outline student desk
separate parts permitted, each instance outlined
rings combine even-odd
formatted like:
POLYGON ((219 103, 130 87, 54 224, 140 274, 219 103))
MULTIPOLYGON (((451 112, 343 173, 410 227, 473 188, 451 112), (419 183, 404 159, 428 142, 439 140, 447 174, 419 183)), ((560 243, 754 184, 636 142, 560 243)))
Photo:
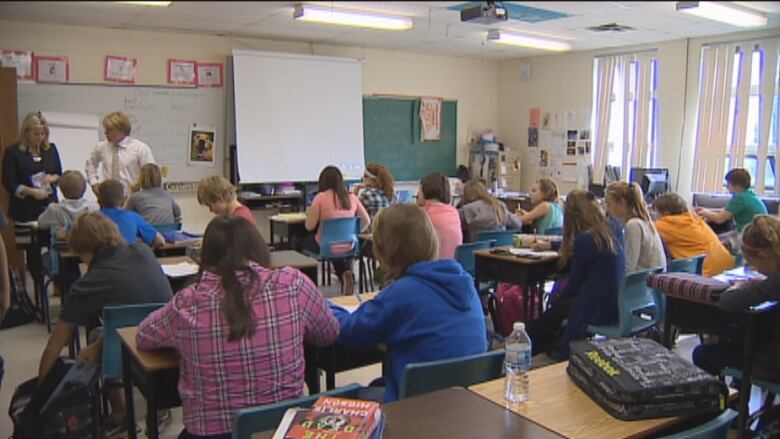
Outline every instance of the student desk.
POLYGON ((305 229, 305 215, 296 216, 284 215, 274 215, 269 218, 270 234, 270 246, 274 247, 275 236, 279 236, 280 240, 279 245, 280 248, 293 248, 293 240, 299 240, 306 236, 309 232, 305 229))
POLYGON ((664 344, 667 348, 672 346, 671 334, 673 325, 695 332, 716 335, 733 339, 742 339, 744 346, 742 365, 742 371, 743 375, 739 391, 740 399, 739 406, 738 437, 743 437, 749 412, 748 404, 751 391, 752 354, 756 341, 756 335, 767 336, 773 333, 774 322, 776 317, 777 302, 768 302, 745 312, 728 312, 720 310, 716 303, 700 301, 691 298, 666 294, 663 290, 666 300, 666 315, 664 325, 664 344))
MULTIPOLYGON (((654 436, 662 430, 692 418, 686 417, 675 417, 634 421, 623 421, 615 418, 604 410, 585 393, 578 388, 565 372, 568 362, 564 362, 529 371, 530 389, 529 400, 524 403, 507 407, 510 410, 531 421, 564 437, 601 439, 620 438, 641 438, 654 436)), ((504 378, 470 386, 469 389, 502 407, 506 406, 504 398, 504 378)))
MULTIPOLYGON (((550 278, 556 270, 558 257, 548 257, 541 259, 532 259, 520 257, 514 255, 494 254, 492 249, 474 251, 475 259, 475 274, 477 282, 484 282, 490 280, 526 286, 526 295, 524 299, 524 307, 526 314, 524 321, 531 321, 533 314, 533 298, 543 293, 544 282, 550 278)), ((543 301, 539 300, 540 308, 543 301)), ((505 249, 510 247, 497 247, 505 249)), ((539 313, 543 312, 539 308, 539 313)))
POLYGON ((240 193, 238 197, 238 201, 250 208, 266 207, 273 204, 287 203, 294 204, 297 210, 301 211, 301 207, 305 205, 305 198, 303 193, 267 195, 240 193))
MULTIPOLYGON (((459 439, 488 438, 493 439, 515 439, 524 438, 543 439, 563 437, 498 406, 463 388, 450 388, 403 400, 381 405, 387 420, 383 438, 388 439, 423 439, 436 438, 459 439)), ((273 435, 273 430, 253 434, 251 439, 270 439, 273 435)))

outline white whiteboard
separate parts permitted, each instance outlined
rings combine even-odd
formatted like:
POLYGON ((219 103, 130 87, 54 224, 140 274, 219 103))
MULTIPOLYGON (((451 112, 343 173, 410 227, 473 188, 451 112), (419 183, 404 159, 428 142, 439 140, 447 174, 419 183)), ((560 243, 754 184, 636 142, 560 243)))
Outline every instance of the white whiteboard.
POLYGON ((233 65, 237 158, 240 183, 299 181, 317 181, 320 172, 325 165, 338 166, 346 178, 362 179, 364 163, 362 97, 362 65, 356 59, 262 52, 247 50, 233 50, 233 65))
MULTIPOLYGON (((157 163, 169 167, 169 173, 166 182, 199 181, 204 176, 223 173, 225 126, 225 88, 201 89, 91 84, 18 84, 19 120, 32 111, 94 114, 101 121, 103 116, 113 111, 122 111, 128 114, 132 123, 132 136, 150 145, 157 163), (200 126, 208 126, 216 128, 215 151, 215 167, 195 167, 187 165, 187 158, 190 126, 194 123, 200 126)), ((77 169, 83 171, 87 156, 73 157, 82 154, 84 149, 91 151, 93 145, 73 151, 59 149, 62 160, 74 160, 82 164, 77 169)), ((102 140, 104 136, 101 128, 99 134, 102 140)))
MULTIPOLYGON (((63 170, 78 170, 86 177, 83 158, 87 157, 99 139, 100 123, 97 116, 93 114, 71 113, 43 111, 43 115, 47 120, 50 130, 49 140, 57 145, 58 151, 68 151, 64 154, 60 153, 61 164, 63 170)), ((84 197, 91 201, 98 202, 93 190, 86 189, 84 197)), ((59 199, 65 199, 59 187, 57 187, 59 199)))

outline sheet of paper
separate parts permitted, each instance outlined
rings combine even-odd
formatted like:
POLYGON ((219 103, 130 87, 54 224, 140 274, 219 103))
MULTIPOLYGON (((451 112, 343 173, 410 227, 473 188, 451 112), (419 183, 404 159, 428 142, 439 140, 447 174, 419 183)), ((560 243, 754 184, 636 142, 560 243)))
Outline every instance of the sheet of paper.
POLYGON ((562 162, 559 168, 559 180, 567 182, 577 182, 579 175, 577 162, 562 162))
POLYGON ((177 264, 165 264, 161 266, 163 271, 166 276, 174 278, 190 276, 196 274, 198 271, 198 265, 192 263, 186 262, 182 262, 177 264))
POLYGON ((542 130, 538 132, 538 143, 541 148, 545 148, 545 149, 550 147, 552 142, 552 138, 551 131, 547 130, 542 130))
POLYGON ((576 114, 576 110, 571 108, 564 111, 564 127, 570 129, 575 129, 577 126, 576 114))
POLYGON ((557 257, 558 253, 554 251, 534 251, 530 249, 518 248, 510 248, 509 250, 511 254, 522 256, 526 256, 549 257, 557 257))
POLYGON ((355 312, 359 307, 359 305, 354 305, 350 306, 343 306, 344 309, 347 310, 350 314, 355 312))

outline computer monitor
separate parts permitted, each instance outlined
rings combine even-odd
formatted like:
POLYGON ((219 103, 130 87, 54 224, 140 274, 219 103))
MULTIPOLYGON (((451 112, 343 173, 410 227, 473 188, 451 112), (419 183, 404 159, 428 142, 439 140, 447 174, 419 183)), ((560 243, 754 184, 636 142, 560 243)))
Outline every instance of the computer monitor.
POLYGON ((670 188, 669 179, 669 170, 666 168, 631 168, 630 181, 639 184, 646 199, 651 200, 655 199, 659 195, 668 192, 670 188))

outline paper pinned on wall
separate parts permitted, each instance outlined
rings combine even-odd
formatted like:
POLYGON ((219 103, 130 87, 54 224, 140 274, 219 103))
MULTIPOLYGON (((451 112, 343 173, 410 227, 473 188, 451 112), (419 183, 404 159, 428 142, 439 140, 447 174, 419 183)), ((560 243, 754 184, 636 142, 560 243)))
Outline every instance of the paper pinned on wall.
POLYGON ((591 125, 591 108, 583 108, 580 112, 580 119, 578 128, 583 129, 590 129, 591 125))
POLYGON ((576 127, 577 122, 576 117, 576 110, 570 108, 565 110, 564 115, 564 128, 571 129, 577 128, 576 127))
POLYGON ((529 127, 532 128, 537 128, 537 130, 540 126, 541 109, 537 107, 535 108, 531 108, 529 111, 529 127))
POLYGON ((542 115, 541 128, 541 129, 546 130, 552 129, 551 128, 551 114, 550 112, 546 112, 542 115))
POLYGON ((574 161, 566 161, 562 162, 558 169, 559 171, 559 180, 567 182, 577 182, 579 175, 579 171, 578 162, 574 161))
POLYGON ((562 112, 555 112, 553 113, 552 114, 552 129, 557 130, 563 128, 563 116, 562 112))
POLYGON ((538 132, 538 143, 540 147, 544 148, 548 148, 550 147, 552 142, 552 138, 551 131, 547 130, 542 130, 538 132))

